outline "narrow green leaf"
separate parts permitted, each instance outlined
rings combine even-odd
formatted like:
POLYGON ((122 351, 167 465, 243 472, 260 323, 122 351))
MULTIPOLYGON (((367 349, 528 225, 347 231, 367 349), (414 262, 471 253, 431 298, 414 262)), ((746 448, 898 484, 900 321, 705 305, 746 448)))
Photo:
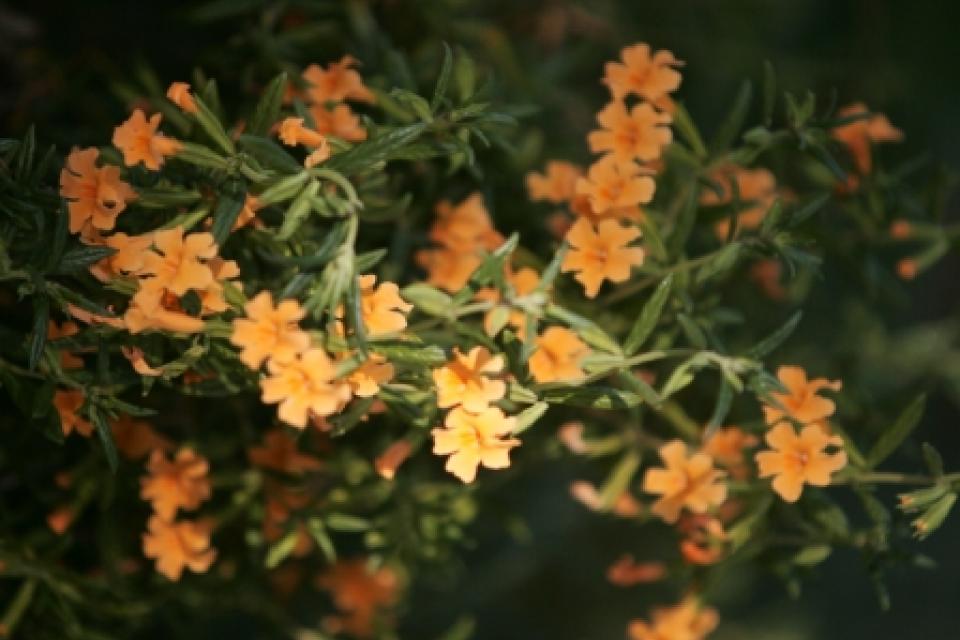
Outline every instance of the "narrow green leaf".
POLYGON ((199 124, 213 141, 226 153, 232 155, 235 151, 235 146, 233 141, 226 132, 222 124, 211 108, 201 96, 197 94, 194 98, 197 108, 195 116, 199 124))
POLYGON ((631 392, 611 387, 592 386, 588 387, 572 387, 566 386, 546 389, 542 393, 542 398, 547 403, 606 410, 630 408, 641 404, 642 400, 640 396, 631 392))
POLYGON ((401 290, 401 296, 406 300, 414 304, 416 308, 429 315, 440 317, 448 317, 453 309, 453 298, 448 294, 426 283, 414 283, 401 290))
POLYGON ((720 126, 711 144, 711 149, 713 156, 718 156, 728 149, 733 144, 742 128, 749 110, 753 92, 750 80, 744 80, 739 89, 732 106, 727 116, 720 126))
POLYGON ((45 295, 37 295, 33 301, 33 309, 34 315, 32 325, 30 345, 28 356, 28 367, 31 371, 35 370, 43 354, 47 339, 47 328, 50 315, 50 303, 49 298, 45 295))
POLYGON ((265 562, 266 568, 271 569, 275 568, 281 564, 295 549, 299 539, 300 531, 295 527, 290 530, 279 540, 271 545, 266 555, 265 562))
POLYGON ((338 153, 325 163, 325 168, 336 170, 346 174, 369 168, 379 162, 389 160, 394 153, 415 141, 426 129, 427 125, 423 122, 396 128, 373 139, 359 144, 343 153, 338 153))
POLYGON ((451 49, 447 43, 443 41, 443 58, 441 67, 435 87, 434 93, 430 105, 432 111, 436 112, 446 95, 453 68, 453 55, 451 49))
POLYGON ((924 413, 926 402, 926 395, 920 395, 912 401, 900 415, 891 427, 883 432, 867 455, 866 461, 868 468, 874 468, 896 450, 917 426, 924 413))
POLYGON ((117 450, 113 435, 104 415, 96 404, 89 404, 88 412, 90 419, 94 426, 101 441, 111 472, 116 473, 119 463, 117 450))
POLYGON ((249 122, 248 133, 255 135, 267 135, 271 127, 277 122, 282 104, 282 100, 288 81, 286 73, 281 73, 272 79, 264 90, 260 99, 249 122))
POLYGON ((325 518, 326 526, 332 530, 343 532, 363 532, 371 529, 371 523, 367 520, 363 518, 347 514, 339 513, 330 513, 325 518))
POLYGON ((116 249, 106 246, 98 246, 78 245, 66 251, 62 257, 54 272, 60 275, 72 274, 84 271, 93 264, 116 253, 116 249))
POLYGON ((802 317, 802 311, 797 311, 780 327, 772 333, 764 338, 744 353, 748 357, 757 359, 762 358, 772 352, 784 342, 795 330, 799 324, 802 317))
POLYGON ((514 435, 518 435, 533 425, 538 420, 542 417, 549 407, 548 402, 539 401, 517 414, 515 426, 512 432, 514 435))
POLYGON ((229 186, 224 188, 220 193, 213 214, 213 223, 211 232, 218 247, 222 247, 237 221, 245 203, 246 195, 245 184, 241 181, 235 181, 229 186))
POLYGON ((662 314, 663 308, 670 296, 673 282, 672 274, 662 280, 646 303, 624 342, 624 351, 628 356, 636 354, 653 332, 662 314))
POLYGON ((674 115, 674 125, 680 136, 690 147, 695 156, 703 161, 708 155, 708 151, 697 128, 684 105, 677 103, 674 115))

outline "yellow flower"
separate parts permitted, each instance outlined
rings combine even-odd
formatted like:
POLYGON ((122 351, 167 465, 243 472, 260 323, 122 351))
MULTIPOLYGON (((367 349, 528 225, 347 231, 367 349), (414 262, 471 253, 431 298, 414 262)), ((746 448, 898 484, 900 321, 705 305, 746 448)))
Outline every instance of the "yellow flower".
POLYGON ((528 363, 531 374, 538 383, 543 383, 561 380, 574 380, 582 377, 586 374, 581 367, 581 362, 590 352, 589 347, 571 330, 563 327, 553 326, 546 329, 536 340, 537 347, 531 356, 528 363))
POLYGON ((838 391, 842 388, 841 381, 833 381, 823 378, 808 380, 805 370, 798 366, 780 366, 776 372, 780 381, 787 390, 787 393, 772 392, 770 395, 781 407, 768 405, 763 407, 765 419, 768 425, 773 425, 788 417, 804 424, 819 422, 831 416, 835 410, 835 402, 817 394, 822 389, 838 391))
POLYGON ((685 508, 694 513, 705 513, 712 507, 718 506, 726 499, 727 488, 722 479, 725 473, 714 468, 712 457, 699 451, 689 455, 687 447, 681 440, 674 440, 662 446, 659 453, 661 458, 665 464, 665 468, 652 468, 647 470, 643 482, 644 492, 661 495, 651 508, 651 512, 659 516, 668 523, 675 523, 679 517, 681 510, 685 508))
POLYGON ((615 282, 623 282, 629 279, 632 266, 642 265, 645 255, 643 248, 627 246, 641 234, 638 228, 631 226, 627 227, 615 220, 603 220, 595 226, 584 218, 578 218, 566 235, 566 241, 571 247, 565 256, 561 266, 563 272, 576 271, 575 279, 583 284, 586 295, 591 298, 596 296, 604 280, 615 282))
POLYGON ((258 369, 266 359, 273 359, 280 363, 288 363, 310 346, 310 336, 299 327, 298 323, 306 315, 298 301, 292 299, 282 300, 274 307, 271 292, 262 291, 246 303, 245 308, 246 318, 233 319, 233 332, 230 339, 231 343, 241 348, 240 360, 251 369, 258 369))
POLYGON ((309 416, 327 417, 340 411, 351 398, 351 388, 346 382, 336 379, 336 366, 323 349, 311 347, 289 362, 281 363, 271 359, 267 365, 269 376, 261 380, 262 399, 263 403, 279 403, 278 416, 282 421, 301 429, 305 427, 309 416))
POLYGON ((755 454, 760 478, 775 476, 771 486, 786 502, 794 502, 800 498, 805 483, 815 486, 829 486, 833 473, 847 465, 847 454, 842 450, 843 440, 838 436, 829 436, 820 424, 810 424, 804 427, 798 435, 790 423, 781 422, 770 429, 764 438, 772 449, 755 454), (829 447, 840 448, 832 453, 826 452, 829 447))
POLYGON ((492 469, 502 469, 509 466, 509 450, 520 445, 520 441, 513 438, 504 438, 515 428, 516 418, 504 416, 503 411, 496 407, 487 407, 478 413, 471 413, 463 407, 456 407, 447 414, 443 428, 436 428, 431 431, 434 441, 434 453, 440 455, 450 455, 444 468, 465 483, 474 482, 479 465, 492 469))
POLYGON ((475 413, 483 412, 490 403, 500 400, 505 395, 506 385, 504 381, 489 378, 486 374, 498 374, 504 369, 504 360, 502 355, 492 356, 485 347, 477 346, 464 355, 455 346, 452 360, 445 365, 433 371, 433 379, 437 389, 439 408, 447 408, 462 404, 466 410, 475 413))

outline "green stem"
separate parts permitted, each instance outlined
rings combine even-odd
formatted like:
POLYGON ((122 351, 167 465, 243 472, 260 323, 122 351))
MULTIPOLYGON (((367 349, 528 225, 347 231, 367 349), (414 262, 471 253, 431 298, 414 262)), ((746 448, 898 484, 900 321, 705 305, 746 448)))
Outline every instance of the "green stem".
POLYGON ((29 578, 22 583, 16 594, 5 612, 1 621, 3 637, 12 639, 15 628, 29 607, 35 593, 37 585, 37 578, 29 578))

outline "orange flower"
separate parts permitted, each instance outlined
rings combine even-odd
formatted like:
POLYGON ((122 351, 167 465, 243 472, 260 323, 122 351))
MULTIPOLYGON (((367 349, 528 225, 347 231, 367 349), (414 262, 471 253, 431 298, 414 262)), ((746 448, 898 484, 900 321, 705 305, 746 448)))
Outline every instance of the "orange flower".
POLYGON ((350 384, 336 379, 336 365, 322 348, 310 348, 291 361, 284 363, 271 359, 267 365, 269 376, 261 380, 262 399, 263 403, 279 403, 278 416, 283 421, 300 429, 305 428, 309 414, 320 417, 326 417, 338 413, 351 398, 350 384))
POLYGON ((891 238, 899 240, 904 240, 910 238, 913 233, 913 226, 909 220, 901 219, 897 219, 890 223, 889 232, 891 238))
POLYGON ((227 310, 229 306, 224 296, 224 287, 227 282, 234 286, 238 285, 236 279, 240 277, 239 265, 234 260, 225 260, 216 256, 209 260, 207 264, 210 269, 214 279, 206 288, 199 292, 201 306, 200 315, 206 315, 220 313, 227 310))
POLYGON ((577 271, 575 278, 584 286, 585 294, 591 298, 596 296, 604 280, 619 283, 629 279, 632 267, 643 264, 645 254, 642 248, 627 245, 642 234, 636 227, 626 227, 616 220, 602 220, 596 227, 586 219, 580 217, 566 234, 566 241, 571 247, 565 256, 561 265, 561 272, 577 271))
POLYGON ((607 155, 597 161, 590 167, 586 178, 578 178, 576 185, 576 193, 587 197, 594 214, 602 214, 611 209, 625 208, 650 202, 655 190, 655 183, 649 172, 633 162, 619 162, 614 155, 607 155))
POLYGON ((198 112, 198 108, 195 100, 190 91, 191 87, 189 83, 183 82, 173 82, 169 87, 166 94, 167 98, 182 110, 187 113, 194 114, 198 112))
MULTIPOLYGON (((536 290, 540 280, 540 275, 533 269, 526 266, 514 272, 508 269, 505 278, 508 284, 512 288, 514 297, 522 297, 530 295, 536 290)), ((500 294, 495 288, 486 288, 478 291, 476 296, 477 300, 492 302, 495 306, 486 312, 484 319, 484 327, 487 334, 491 336, 495 336, 497 327, 494 323, 501 298, 500 294)), ((526 313, 520 309, 513 307, 509 307, 507 323, 515 329, 518 337, 521 341, 525 340, 526 328, 526 313)))
POLYGON ((306 472, 319 470, 323 465, 317 458, 300 452, 297 446, 297 441, 289 436, 281 429, 274 429, 265 434, 262 446, 254 447, 249 450, 248 456, 251 463, 260 467, 292 475, 301 475, 306 472))
MULTIPOLYGON (((616 207, 610 208, 602 213, 597 213, 593 208, 590 197, 583 194, 575 196, 570 203, 570 211, 577 216, 589 219, 594 222, 610 219, 637 222, 644 220, 646 215, 642 209, 636 205, 625 207, 616 207)), ((567 227, 560 235, 564 235, 569 228, 570 224, 568 222, 567 227)))
POLYGON ((445 290, 454 293, 462 289, 468 282, 472 274, 483 263, 483 258, 475 253, 465 253, 452 249, 442 248, 419 251, 416 255, 417 264, 428 272, 427 282, 431 285, 445 290))
MULTIPOLYGON (((736 192, 741 207, 737 214, 737 228, 750 229, 758 227, 777 197, 777 187, 774 175, 765 168, 748 169, 735 165, 724 165, 712 171, 709 177, 720 189, 720 194, 711 189, 703 189, 700 198, 700 203, 707 206, 715 206, 731 203, 736 192)), ((719 238, 726 237, 731 220, 722 220, 714 227, 719 238)))
POLYGON ((105 282, 119 276, 138 273, 143 269, 145 256, 153 241, 153 234, 149 233, 138 236, 129 236, 122 232, 116 232, 109 236, 97 238, 96 242, 87 242, 91 244, 101 244, 115 249, 116 253, 99 261, 90 268, 91 273, 100 281, 105 282))
POLYGON ((141 498, 150 502, 153 509, 160 518, 172 522, 178 509, 193 510, 210 497, 211 493, 210 481, 207 476, 209 469, 208 461, 189 448, 181 448, 171 462, 162 450, 156 449, 152 452, 147 463, 148 476, 141 479, 141 498))
POLYGON ((714 609, 702 607, 694 597, 688 596, 676 606, 654 609, 651 624, 641 620, 630 621, 627 633, 629 640, 703 640, 718 626, 719 618, 714 609))
POLYGON ((383 282, 375 288, 376 280, 375 274, 361 275, 359 281, 361 298, 360 303, 362 319, 368 336, 373 337, 400 332, 407 326, 406 314, 413 308, 412 304, 406 302, 400 295, 398 286, 391 282, 383 282))
POLYGON ((71 233, 78 233, 88 224, 98 230, 110 230, 114 228, 117 217, 137 195, 129 184, 121 180, 119 167, 110 165, 98 167, 96 163, 99 153, 98 149, 92 148, 83 149, 73 148, 67 159, 60 175, 60 195, 68 200, 69 226, 71 233))
MULTIPOLYGON (((875 113, 867 118, 860 119, 832 129, 832 137, 847 146, 857 169, 863 176, 869 174, 872 169, 872 162, 871 145, 875 143, 888 142, 900 142, 903 138, 902 131, 893 126, 884 114, 875 113)), ((869 109, 865 104, 858 102, 838 110, 837 117, 844 118, 856 115, 869 113, 869 109)))
POLYGON ((82 418, 78 413, 84 404, 85 400, 84 392, 79 389, 59 389, 54 392, 53 404, 59 415, 63 435, 68 436, 75 431, 84 437, 88 437, 92 434, 93 426, 90 422, 82 418))
POLYGON ((262 207, 256 195, 248 194, 245 199, 245 201, 232 230, 234 231, 255 222, 257 211, 262 207))
POLYGON ((288 363, 310 346, 310 336, 298 326, 298 322, 303 319, 306 313, 295 299, 282 300, 274 307, 271 292, 262 291, 246 303, 244 309, 247 317, 233 319, 233 330, 230 340, 232 344, 241 348, 240 360, 251 369, 259 369, 265 360, 271 359, 281 363, 288 363))
POLYGON ((360 124, 359 118, 353 113, 347 104, 339 104, 328 107, 322 104, 314 104, 309 110, 317 131, 322 134, 334 136, 348 141, 355 142, 366 140, 367 132, 360 124))
POLYGON ((171 441, 154 431, 148 422, 135 419, 126 414, 110 422, 111 430, 118 450, 127 458, 133 460, 143 458, 155 450, 166 451, 172 450, 174 445, 171 441))
POLYGON ((806 372, 800 366, 780 366, 777 371, 778 379, 787 390, 787 393, 771 392, 770 397, 781 406, 763 406, 766 423, 771 426, 787 417, 804 424, 822 421, 834 414, 835 406, 833 401, 817 394, 822 389, 838 391, 842 388, 841 382, 820 378, 813 379, 808 381, 806 372))
POLYGON ((141 288, 133 298, 124 316, 123 320, 128 331, 134 334, 150 330, 178 333, 193 333, 201 331, 204 326, 203 319, 185 314, 177 297, 161 288, 142 284, 141 288))
POLYGON ((467 411, 475 413, 483 412, 489 404, 503 398, 506 390, 506 382, 489 378, 486 374, 498 374, 504 369, 504 359, 502 355, 493 356, 485 347, 477 346, 464 355, 456 346, 453 350, 453 357, 446 365, 433 370, 432 376, 437 389, 438 407, 447 408, 462 404, 467 411))
POLYGON ((125 326, 123 318, 112 316, 105 316, 88 311, 71 303, 67 303, 66 310, 68 314, 72 317, 88 324, 103 324, 114 328, 121 329, 125 326))
POLYGON ((717 430, 704 442, 703 451, 712 457, 718 465, 727 469, 733 478, 742 479, 746 477, 748 470, 745 463, 745 451, 757 445, 759 440, 753 435, 747 433, 735 426, 728 426, 717 430))
POLYGON ((73 508, 69 506, 61 506, 49 513, 46 520, 49 528, 57 535, 62 535, 67 531, 74 521, 76 514, 73 508))
POLYGON ((174 228, 154 232, 153 237, 154 250, 148 252, 143 256, 144 264, 141 273, 149 278, 143 284, 153 287, 161 287, 178 296, 182 296, 189 290, 204 290, 214 282, 214 275, 211 269, 204 261, 217 255, 217 246, 212 235, 206 232, 194 233, 184 236, 184 230, 181 225, 174 228))
POLYGON ((529 359, 528 366, 533 377, 539 383, 543 383, 564 380, 573 380, 583 377, 585 373, 581 366, 582 361, 590 352, 589 347, 571 330, 563 327, 551 326, 544 331, 536 340, 537 347, 529 359))
POLYGON ((437 219, 430 232, 430 239, 452 250, 467 252, 475 252, 479 249, 493 250, 503 243, 503 236, 494 229, 490 216, 479 193, 474 193, 460 203, 455 205, 447 201, 441 201, 436 206, 437 219))
POLYGON ((521 444, 518 439, 504 437, 511 433, 517 423, 515 418, 505 416, 502 410, 496 407, 487 407, 478 413, 471 413, 463 407, 456 407, 447 414, 443 428, 436 428, 431 431, 434 441, 433 453, 440 455, 450 455, 444 468, 465 483, 473 483, 480 465, 490 469, 502 469, 510 466, 509 450, 521 444))
POLYGON ((196 573, 206 572, 215 560, 216 551, 210 547, 210 534, 207 526, 189 521, 173 522, 167 521, 155 514, 148 520, 148 530, 143 536, 143 549, 145 557, 156 559, 156 570, 172 581, 179 581, 185 567, 196 573))
POLYGON ((655 582, 661 580, 666 574, 666 568, 663 563, 655 562, 637 563, 631 554, 624 554, 607 569, 606 576, 610 583, 620 587, 628 587, 643 583, 655 582))
POLYGON ((182 143, 157 132, 162 118, 161 113, 155 113, 148 121, 142 110, 136 109, 127 121, 115 128, 112 140, 113 144, 121 151, 124 157, 124 161, 127 166, 133 166, 142 161, 146 169, 157 170, 162 166, 166 157, 176 154, 182 147, 182 143))
POLYGON ((405 462, 412 452, 412 446, 410 442, 406 440, 400 440, 393 443, 378 456, 375 461, 374 466, 378 474, 386 480, 393 480, 399 467, 405 462))
POLYGON ((804 483, 816 486, 828 486, 831 481, 831 475, 847 465, 847 454, 842 450, 843 440, 838 436, 829 436, 820 424, 810 424, 804 427, 798 435, 790 423, 781 422, 770 429, 764 437, 772 450, 756 453, 760 478, 775 476, 771 487, 787 502, 797 502, 802 492, 804 483), (840 449, 832 453, 827 452, 828 447, 835 447, 840 449))
MULTIPOLYGON (((68 320, 59 326, 52 320, 48 320, 47 336, 48 340, 52 341, 76 335, 79 331, 79 327, 75 322, 68 320)), ((73 353, 67 350, 61 349, 59 353, 60 366, 64 369, 71 369, 82 368, 84 365, 84 361, 73 353)))
POLYGON ((681 82, 681 74, 674 68, 683 64, 671 52, 664 50, 657 51, 651 55, 651 47, 643 42, 623 49, 621 53, 622 62, 608 62, 605 66, 605 75, 603 82, 607 85, 615 99, 620 100, 631 93, 651 102, 657 102, 678 89, 681 82))
POLYGON ((618 162, 626 163, 636 159, 648 161, 661 157, 662 149, 672 141, 672 133, 669 126, 672 121, 671 115, 656 110, 649 103, 640 103, 632 107, 629 112, 622 101, 614 100, 598 113, 597 120, 602 129, 589 133, 588 142, 593 153, 609 152, 618 162))
POLYGON ((342 102, 346 100, 353 100, 370 103, 375 102, 375 96, 364 84, 360 74, 352 68, 359 63, 353 56, 346 55, 337 62, 332 62, 324 69, 315 64, 310 65, 301 75, 308 85, 306 92, 308 99, 315 104, 322 104, 328 102, 342 102))
POLYGON ((557 205, 569 201, 575 196, 575 186, 577 181, 583 174, 582 169, 576 165, 563 161, 547 161, 544 175, 532 171, 526 175, 526 183, 530 200, 535 201, 547 201, 557 205))
POLYGON ((775 301, 779 301, 786 298, 787 292, 781 281, 782 273, 782 267, 779 260, 770 258, 759 260, 751 265, 749 273, 750 278, 768 298, 775 301))
POLYGON ((685 508, 694 513, 705 513, 712 507, 718 506, 726 499, 727 488, 722 479, 725 473, 714 468, 712 457, 699 451, 689 455, 687 447, 681 440, 673 440, 662 446, 659 452, 660 456, 665 464, 665 468, 652 468, 647 470, 643 482, 644 492, 661 495, 650 510, 668 523, 675 523, 679 517, 681 510, 685 508))
POLYGON ((683 558, 687 563, 704 566, 714 564, 722 558, 726 550, 727 535, 720 520, 703 514, 684 516, 678 525, 678 530, 685 536, 680 545, 680 551, 683 558))
POLYGON ((897 274, 901 279, 906 281, 913 280, 919 272, 919 265, 916 259, 912 258, 903 258, 897 262, 896 267, 897 274))
POLYGON ((349 385, 354 396, 367 398, 375 396, 379 391, 381 385, 387 383, 393 378, 395 371, 393 365, 389 363, 383 355, 372 353, 365 362, 346 377, 346 381, 349 385))
POLYGON ((396 604, 399 595, 400 581, 396 573, 386 565, 374 570, 363 558, 348 560, 341 560, 328 569, 318 578, 317 583, 319 587, 331 593, 333 601, 341 615, 328 617, 324 621, 327 631, 335 634, 346 633, 358 638, 369 638, 374 636, 376 618, 384 616, 384 610, 396 604))
POLYGON ((332 152, 326 136, 303 125, 304 118, 287 117, 279 124, 279 137, 287 146, 294 146, 301 144, 313 150, 304 161, 304 165, 309 168, 328 160, 332 152))
POLYGON ((145 376, 156 377, 162 375, 163 371, 150 366, 145 357, 143 350, 137 347, 121 346, 121 353, 131 364, 134 370, 138 373, 145 376))

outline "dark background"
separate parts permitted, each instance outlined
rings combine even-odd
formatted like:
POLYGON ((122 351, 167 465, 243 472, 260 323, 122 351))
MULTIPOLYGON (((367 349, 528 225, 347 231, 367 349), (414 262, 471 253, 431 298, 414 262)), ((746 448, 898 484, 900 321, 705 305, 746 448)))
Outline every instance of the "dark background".
MULTIPOLYGON (((506 93, 545 105, 544 117, 568 129, 548 135, 547 154, 583 157, 581 137, 604 96, 598 81, 603 61, 614 57, 622 45, 642 40, 671 50, 687 62, 681 96, 704 131, 719 122, 743 77, 759 78, 762 60, 773 62, 782 88, 798 91, 811 88, 824 98, 835 89, 841 104, 858 99, 885 113, 908 134, 900 154, 923 155, 954 169, 960 166, 960 44, 956 34, 960 4, 941 0, 887 1, 876 0, 608 1, 572 3, 506 1, 414 3, 385 2, 377 9, 394 17, 388 28, 401 48, 417 39, 416 14, 457 14, 499 27, 508 35, 509 60, 491 43, 487 52, 499 69, 506 93), (573 6, 565 24, 544 22, 545 12, 573 6)), ((425 586, 414 595, 415 616, 405 619, 404 638, 432 637, 467 612, 478 618, 478 638, 621 638, 626 619, 644 614, 652 603, 668 602, 673 595, 658 587, 616 588, 605 583, 602 570, 626 549, 641 558, 655 558, 666 543, 657 532, 593 516, 568 498, 567 484, 591 471, 543 464, 501 494, 502 511, 524 518, 530 534, 506 538, 501 527, 481 522, 462 580, 454 589, 425 586)), ((128 76, 139 61, 147 61, 165 82, 187 77, 191 69, 236 35, 231 21, 195 25, 184 19, 182 2, 41 1, 0 3, 0 136, 20 134, 29 123, 37 123, 43 138, 67 144, 100 142, 126 109, 116 95, 114 80, 128 76)), ((935 571, 904 567, 887 576, 894 608, 882 614, 857 557, 840 552, 811 574, 798 601, 788 599, 781 584, 768 577, 744 574, 731 583, 717 640, 954 639, 960 636, 960 555, 955 546, 960 527, 956 517, 924 544, 924 550, 940 563, 935 571)), ((957 317, 957 262, 950 258, 911 286, 912 303, 899 306, 890 321, 894 326, 957 317)), ((936 443, 953 469, 959 466, 955 380, 942 379, 919 436, 936 443)), ((794 341, 831 344, 829 310, 839 304, 826 289, 811 301, 822 317, 810 319, 794 341)), ((853 366, 871 367, 865 356, 853 366)))

